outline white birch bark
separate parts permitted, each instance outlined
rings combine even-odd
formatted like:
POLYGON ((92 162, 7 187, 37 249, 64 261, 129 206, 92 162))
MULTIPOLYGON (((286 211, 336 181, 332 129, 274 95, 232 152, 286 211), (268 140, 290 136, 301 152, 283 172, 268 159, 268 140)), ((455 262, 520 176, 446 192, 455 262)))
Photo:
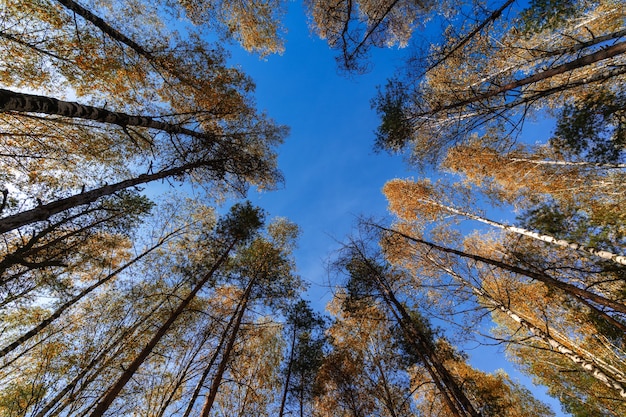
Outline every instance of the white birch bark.
POLYGON ((486 301, 494 308, 504 313, 514 321, 526 329, 532 334, 550 346, 552 350, 566 357, 572 362, 581 368, 587 373, 608 387, 618 392, 621 397, 626 398, 626 380, 623 373, 614 369, 610 366, 603 367, 594 359, 588 359, 584 357, 584 353, 576 352, 571 348, 560 342, 550 335, 551 331, 547 332, 521 316, 510 309, 502 303, 493 298, 485 291, 469 282, 461 276, 451 269, 441 264, 431 257, 429 259, 437 264, 437 265, 463 284, 471 288, 476 295, 486 301))
POLYGON ((609 251, 601 250, 589 247, 576 242, 556 238, 552 236, 539 233, 520 227, 508 225, 498 222, 467 212, 437 202, 429 199, 418 199, 419 202, 436 206, 454 214, 458 215, 490 225, 507 231, 516 233, 555 245, 576 250, 597 257, 608 260, 621 265, 626 265, 626 256, 615 254, 609 251))

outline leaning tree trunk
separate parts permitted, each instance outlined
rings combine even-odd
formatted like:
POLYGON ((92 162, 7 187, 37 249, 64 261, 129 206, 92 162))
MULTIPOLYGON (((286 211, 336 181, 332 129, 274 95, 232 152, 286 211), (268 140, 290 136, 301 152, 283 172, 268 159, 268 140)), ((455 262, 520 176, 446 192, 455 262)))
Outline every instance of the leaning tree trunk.
POLYGON ((252 277, 242 297, 241 305, 229 339, 213 380, 202 410, 200 414, 201 417, 208 417, 216 397, 220 385, 232 352, 233 347, 238 335, 242 320, 245 313, 251 292, 256 280, 252 277))
POLYGON ((480 413, 474 407, 448 370, 441 362, 431 347, 427 337, 414 322, 402 304, 397 299, 385 279, 364 255, 361 251, 357 249, 360 257, 375 278, 376 284, 383 297, 385 303, 400 325, 405 335, 406 339, 414 348, 445 401, 454 417, 481 417, 480 413))
POLYGON ((395 297, 394 293, 388 292, 387 295, 390 308, 394 308, 399 314, 399 318, 400 324, 407 337, 408 341, 414 346, 417 352, 421 352, 422 359, 429 373, 443 395, 448 405, 455 416, 461 416, 480 417, 481 415, 474 407, 448 370, 441 362, 430 346, 426 338, 411 318, 404 307, 395 297))
MULTIPOLYGON (((97 355, 62 389, 56 393, 56 395, 43 406, 34 417, 42 417, 56 415, 60 414, 73 400, 71 395, 52 413, 48 414, 66 395, 73 391, 79 383, 89 372, 117 347, 130 338, 140 326, 148 320, 166 301, 162 301, 147 314, 139 320, 131 327, 122 332, 114 341, 97 355)), ((122 351, 113 352, 113 355, 89 377, 93 379, 99 375, 102 371, 106 369, 107 363, 109 363, 119 355, 122 351)))
POLYGON ((458 108, 484 100, 491 98, 499 94, 509 91, 531 84, 593 64, 622 54, 626 52, 626 42, 622 42, 578 58, 571 61, 518 80, 513 81, 487 92, 477 94, 473 97, 449 104, 437 107, 414 115, 415 118, 431 116, 439 113, 458 108))
POLYGON ((141 127, 153 129, 172 134, 182 134, 214 142, 216 137, 209 133, 200 132, 185 128, 180 125, 158 121, 151 117, 131 115, 73 102, 64 101, 49 97, 16 92, 0 88, 0 112, 38 113, 94 121, 106 124, 112 124, 122 127, 141 127))
POLYGON ((292 337, 288 362, 287 372, 286 372, 284 385, 278 417, 283 417, 285 407, 288 394, 290 381, 291 377, 293 362, 295 353, 295 349, 297 333, 297 327, 295 323, 293 323, 293 328, 292 337))
POLYGON ((86 296, 118 275, 126 269, 163 245, 169 237, 179 231, 175 231, 162 238, 154 245, 130 261, 109 274, 108 275, 82 291, 77 295, 56 309, 52 315, 24 334, 12 343, 0 350, 0 359, 11 352, 38 334, 42 331, 58 318, 66 311, 81 300, 86 296))
POLYGON ((122 374, 115 384, 109 389, 90 415, 90 417, 101 417, 106 411, 117 397, 126 384, 135 373, 141 365, 147 358, 158 343, 165 335, 172 325, 185 310, 198 293, 214 274, 226 261, 231 251, 237 242, 233 241, 230 245, 216 262, 211 269, 195 286, 186 298, 182 300, 180 304, 167 320, 157 331, 148 343, 135 359, 122 374))
POLYGON ((553 160, 542 160, 529 158, 511 157, 507 157, 510 161, 515 162, 522 162, 529 163, 537 165, 541 165, 562 166, 581 167, 609 169, 621 169, 626 168, 626 164, 622 163, 598 163, 583 161, 575 161, 553 160))
POLYGON ((113 184, 104 186, 88 191, 65 198, 51 202, 23 212, 0 218, 0 233, 4 233, 35 222, 46 220, 52 216, 59 213, 72 208, 94 202, 100 198, 134 186, 174 176, 185 174, 193 170, 202 167, 209 166, 217 162, 203 161, 196 161, 198 162, 189 163, 179 167, 163 170, 152 174, 143 174, 131 179, 126 180, 113 184))
POLYGON ((626 265, 626 256, 619 255, 608 251, 591 248, 576 242, 556 238, 552 236, 539 233, 523 228, 504 224, 467 212, 437 202, 429 199, 418 199, 419 202, 435 206, 454 214, 460 215, 500 229, 526 236, 545 242, 559 246, 576 250, 583 252, 587 254, 611 261, 622 265, 626 265))
POLYGON ((129 47, 139 55, 142 56, 151 62, 155 59, 153 55, 131 39, 126 36, 112 27, 101 18, 97 16, 79 4, 71 0, 58 0, 56 1, 74 13, 82 17, 87 21, 91 23, 113 39, 129 47))
POLYGON ((212 356, 209 362, 204 369, 202 374, 198 382, 190 399, 184 414, 183 417, 190 417, 193 407, 208 376, 220 352, 230 333, 230 330, 239 314, 240 309, 242 305, 241 300, 236 307, 228 322, 226 327, 223 332, 212 356))
POLYGON ((450 268, 439 264, 435 259, 429 258, 433 262, 462 284, 470 288, 478 298, 483 300, 492 308, 499 310, 523 327, 536 337, 543 341, 555 352, 565 356, 569 360, 584 371, 610 388, 617 391, 621 397, 626 397, 626 379, 623 373, 619 372, 615 372, 605 365, 599 364, 599 360, 592 357, 588 359, 584 357, 589 357, 590 353, 582 353, 576 352, 574 347, 568 346, 551 336, 552 331, 545 331, 528 319, 524 318, 519 314, 511 310, 509 306, 494 298, 483 289, 473 284, 458 274, 450 268))
MULTIPOLYGON (((369 224, 379 229, 397 235, 414 242, 419 243, 445 253, 450 253, 464 258, 473 260, 482 263, 495 266, 501 269, 521 275, 542 282, 548 286, 553 288, 557 288, 574 297, 579 297, 591 301, 609 308, 617 312, 626 314, 626 305, 609 299, 573 285, 554 278, 543 272, 532 271, 512 265, 508 264, 504 262, 446 247, 414 237, 408 235, 399 231, 391 229, 375 224, 369 224)), ((595 310, 604 316, 606 313, 595 310)))

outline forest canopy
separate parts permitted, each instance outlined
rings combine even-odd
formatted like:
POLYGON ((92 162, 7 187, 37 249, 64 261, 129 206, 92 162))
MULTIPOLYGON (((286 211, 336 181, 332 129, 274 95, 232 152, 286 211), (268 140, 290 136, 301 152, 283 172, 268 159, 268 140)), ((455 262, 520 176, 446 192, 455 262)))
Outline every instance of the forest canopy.
MULTIPOLYGON (((0 3, 0 384, 0 417, 91 416, 136 416, 487 417, 555 416, 540 396, 539 384, 570 416, 624 416, 626 410, 626 8, 620 0, 548 0, 480 2, 380 0, 234 1, 178 0, 31 0, 0 3), (257 107, 256 84, 236 58, 251 53, 259 64, 290 59, 289 28, 298 18, 335 58, 334 69, 342 79, 363 80, 379 65, 394 65, 394 76, 377 79, 369 99, 378 128, 368 137, 356 137, 381 159, 398 154, 412 177, 386 177, 381 192, 388 205, 388 216, 368 210, 370 200, 359 201, 360 216, 326 253, 313 254, 320 267, 301 276, 302 257, 311 251, 302 226, 249 197, 256 192, 276 193, 293 186, 278 164, 296 165, 310 177, 345 175, 345 167, 296 163, 282 146, 290 130, 257 107), (475 357, 492 354, 494 344, 510 363, 505 370, 482 369, 475 357), (377 61, 378 49, 401 51, 402 60, 377 61), (543 137, 527 136, 529 125, 546 122, 543 137), (325 299, 311 297, 310 286, 328 289, 325 299), (521 383, 509 370, 531 376, 534 385, 521 383)), ((284 107, 315 109, 316 104, 271 85, 284 107)), ((307 147, 306 158, 328 157, 343 144, 320 141, 307 147)), ((320 219, 339 207, 316 212, 315 195, 309 195, 295 210, 320 219)), ((339 125, 346 108, 331 127, 348 140, 352 130, 339 125)), ((324 86, 306 85, 321 96, 324 86)), ((289 72, 304 74, 306 69, 289 66, 289 72)), ((348 201, 348 189, 336 192, 348 201)))

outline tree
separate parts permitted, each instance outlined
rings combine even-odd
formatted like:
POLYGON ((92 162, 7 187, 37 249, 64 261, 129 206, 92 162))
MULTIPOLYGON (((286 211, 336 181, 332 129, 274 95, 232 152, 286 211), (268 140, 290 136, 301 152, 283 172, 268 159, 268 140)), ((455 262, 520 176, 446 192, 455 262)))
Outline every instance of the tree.
POLYGON ((325 341, 323 333, 325 326, 324 317, 314 311, 306 300, 300 300, 288 309, 284 328, 289 337, 285 337, 289 344, 289 351, 284 372, 283 390, 278 415, 282 417, 285 413, 289 396, 293 402, 297 402, 300 417, 304 417, 304 408, 312 399, 316 390, 314 382, 323 358, 323 348, 325 341))
MULTIPOLYGON (((497 267, 507 271, 515 273, 542 282, 550 287, 561 290, 571 295, 572 297, 590 301, 611 309, 618 313, 626 314, 626 306, 621 302, 612 300, 566 282, 561 281, 539 270, 527 269, 498 260, 447 247, 413 236, 406 234, 401 231, 388 228, 379 225, 371 224, 370 225, 413 242, 422 244, 436 250, 497 267)), ((599 310, 596 310, 597 314, 606 315, 599 310)))
POLYGON ((423 216, 427 216, 436 219, 441 217, 441 213, 446 212, 450 214, 459 215, 500 229, 509 232, 518 234, 552 244, 580 251, 586 254, 611 261, 617 264, 626 265, 626 256, 592 248, 578 242, 570 241, 552 236, 535 232, 521 227, 508 225, 485 218, 478 215, 441 203, 446 197, 446 191, 442 183, 432 186, 429 180, 423 180, 416 182, 395 179, 387 182, 384 187, 384 192, 390 204, 391 210, 404 220, 410 221, 423 216))
POLYGON ((551 25, 535 24, 531 7, 521 13, 519 18, 492 26, 463 43, 463 47, 456 49, 451 46, 459 43, 458 37, 450 31, 442 46, 433 46, 437 50, 456 50, 444 60, 424 74, 412 67, 422 60, 416 59, 409 62, 405 76, 389 82, 372 103, 381 115, 382 122, 378 131, 377 147, 393 151, 409 148, 412 160, 418 164, 438 162, 449 146, 466 141, 469 135, 481 129, 494 128, 509 132, 520 130, 526 115, 538 110, 557 107, 585 94, 601 82, 619 89, 623 73, 621 65, 626 47, 622 40, 625 33, 619 20, 619 12, 610 1, 593 3, 582 1, 568 11, 576 10, 569 19, 554 18, 551 25))
POLYGON ((344 262, 352 280, 349 285, 355 289, 374 290, 382 298, 390 314, 397 322, 403 334, 404 342, 408 344, 426 370, 439 392, 452 416, 480 416, 478 412, 458 383, 443 364, 434 349, 431 330, 417 318, 412 318, 405 306, 397 299, 385 273, 385 266, 376 263, 368 257, 358 243, 353 244, 347 248, 348 255, 344 262))
MULTIPOLYGON (((465 355, 457 351, 439 331, 432 328, 427 318, 414 306, 425 301, 417 295, 425 291, 432 292, 428 288, 419 286, 420 277, 412 275, 416 272, 406 268, 407 260, 397 267, 393 267, 381 258, 364 257, 366 247, 353 241, 350 253, 357 256, 346 264, 351 276, 346 289, 347 294, 344 308, 363 318, 360 314, 364 314, 380 326, 384 323, 393 324, 389 330, 401 351, 402 363, 412 365, 408 369, 411 379, 411 394, 417 402, 415 407, 425 415, 442 410, 443 415, 468 415, 519 416, 526 415, 530 410, 537 415, 552 415, 551 411, 518 385, 512 382, 503 374, 487 374, 469 366, 465 355), (377 302, 381 312, 389 308, 386 319, 377 318, 366 308, 377 302), (372 286, 373 282, 368 283, 366 272, 380 286, 372 286), (396 312, 390 311, 390 303, 396 312)), ((383 238, 381 242, 387 256, 387 246, 383 238)))
MULTIPOLYGON (((528 370, 525 364, 534 363, 533 348, 542 359, 548 356, 559 363, 559 368, 571 373, 572 378, 562 386, 558 378, 540 378, 554 392, 570 391, 572 398, 594 398, 599 410, 623 395, 624 383, 623 350, 621 346, 624 328, 619 316, 600 317, 591 304, 580 298, 568 296, 539 282, 528 281, 499 268, 477 262, 478 258, 449 256, 456 252, 440 251, 441 245, 424 244, 423 240, 410 238, 408 224, 399 224, 394 227, 405 231, 383 234, 385 256, 395 265, 415 277, 413 283, 416 292, 423 288, 426 294, 423 304, 430 305, 448 320, 456 314, 467 317, 472 305, 479 304, 474 321, 464 324, 457 318, 454 322, 456 326, 462 326, 459 331, 466 334, 477 328, 484 315, 480 310, 488 308, 497 324, 508 323, 495 334, 495 342, 507 344, 513 353, 524 350, 524 355, 515 355, 521 367, 528 370), (603 393, 596 397, 590 394, 594 389, 603 393), (588 385, 596 386, 589 392, 588 385)), ((465 239, 466 251, 492 257, 509 252, 495 240, 479 235, 465 239)), ((568 267, 569 261, 558 258, 557 266, 563 268, 564 275, 573 280, 574 268, 568 267)), ((529 241, 532 245, 530 251, 539 258, 550 259, 537 245, 536 241, 529 241)), ((531 258, 527 264, 545 270, 550 269, 531 258)))
POLYGON ((260 236, 240 251, 234 261, 233 269, 231 273, 233 278, 240 281, 242 286, 242 292, 236 318, 228 339, 224 348, 204 404, 200 413, 203 417, 208 416, 213 406, 232 354, 235 343, 238 339, 243 317, 252 302, 258 302, 274 308, 286 307, 285 302, 294 297, 301 284, 298 277, 293 275, 293 262, 290 258, 295 238, 298 233, 297 227, 284 219, 280 219, 268 226, 268 238, 260 236))
POLYGON ((211 280, 218 269, 222 267, 235 247, 244 243, 254 235, 256 229, 263 225, 259 210, 247 205, 234 205, 230 212, 216 227, 216 233, 215 240, 221 243, 222 247, 216 250, 214 262, 209 269, 198 281, 187 296, 181 302, 154 334, 148 343, 119 378, 107 391, 104 397, 90 415, 94 417, 103 415, 129 380, 178 318, 193 300, 198 292, 211 280))

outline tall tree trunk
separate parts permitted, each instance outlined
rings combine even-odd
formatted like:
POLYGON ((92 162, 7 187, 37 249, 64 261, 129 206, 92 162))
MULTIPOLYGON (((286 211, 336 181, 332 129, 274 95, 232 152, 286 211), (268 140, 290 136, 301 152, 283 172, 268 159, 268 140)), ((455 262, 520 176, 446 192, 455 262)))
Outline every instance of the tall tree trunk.
POLYGON ((108 35, 113 39, 129 47, 139 55, 147 59, 152 63, 155 59, 153 55, 131 39, 126 36, 112 27, 102 19, 72 0, 57 0, 57 2, 76 14, 82 17, 108 35))
POLYGON ((251 292, 256 280, 255 278, 251 278, 243 295, 240 309, 233 327, 230 337, 223 353, 219 364, 204 405, 200 415, 202 417, 208 417, 216 397, 224 374, 231 355, 234 344, 237 338, 243 317, 246 310, 251 292))
POLYGON ((178 125, 159 121, 147 116, 136 116, 73 102, 64 101, 49 97, 16 92, 0 88, 0 112, 12 111, 26 113, 37 113, 89 120, 107 124, 112 124, 122 127, 141 127, 153 129, 172 134, 183 134, 212 142, 216 140, 213 134, 195 131, 178 125))
POLYGON ((389 307, 396 310, 399 315, 398 319, 403 330, 410 344, 412 344, 417 352, 422 352, 422 359, 431 377, 443 395, 452 413, 456 416, 463 416, 480 417, 481 415, 474 407, 448 370, 441 362, 430 346, 429 342, 420 330, 415 324, 402 304, 396 299, 394 294, 387 290, 387 294, 389 307))
POLYGON ((524 162, 539 165, 569 166, 576 167, 588 167, 592 168, 615 169, 622 169, 626 168, 626 164, 622 163, 596 163, 583 161, 573 162, 575 161, 553 160, 541 160, 529 158, 507 157, 510 161, 515 162, 524 162))
POLYGON ((160 247, 173 235, 181 230, 177 230, 160 239, 157 243, 133 259, 82 291, 77 295, 57 308, 52 315, 24 334, 16 340, 1 350, 0 351, 0 358, 5 356, 42 331, 49 325, 61 316, 66 311, 96 289, 108 282, 129 267, 160 247))
POLYGON ((518 80, 513 81, 494 89, 457 102, 435 108, 427 111, 421 112, 412 117, 416 118, 430 116, 442 112, 458 108, 484 100, 491 98, 499 94, 509 91, 531 84, 593 64, 597 62, 621 55, 626 51, 626 42, 622 42, 578 58, 571 61, 518 80))
MULTIPOLYGON (((172 67, 167 65, 163 65, 159 58, 125 35, 114 28, 101 18, 72 0, 56 0, 61 4, 73 12, 79 15, 116 41, 121 43, 127 46, 140 56, 149 61, 154 67, 158 67, 158 70, 166 72, 174 76, 185 83, 185 76, 172 67)), ((199 89, 197 85, 191 85, 186 81, 187 85, 199 89)))
POLYGON ((292 340, 291 339, 290 353, 288 363, 287 372, 285 378, 284 386, 279 411, 279 417, 283 417, 285 407, 288 394, 291 375, 294 357, 297 333, 297 327, 295 323, 293 323, 292 340))
POLYGON ((166 321, 157 331, 148 343, 135 359, 122 374, 115 384, 108 390, 104 397, 98 404, 90 415, 90 417, 99 417, 103 415, 117 397, 123 388, 140 366, 147 358, 158 343, 165 335, 172 325, 185 310, 198 293, 214 274, 226 261, 231 251, 237 242, 233 241, 230 245, 216 262, 211 269, 196 285, 189 294, 179 305, 166 321))
MULTIPOLYGON (((434 243, 410 236, 399 231, 391 229, 375 224, 369 223, 369 225, 390 233, 395 234, 413 242, 419 243, 442 252, 452 254, 486 264, 495 266, 501 269, 528 277, 535 280, 542 282, 550 287, 557 288, 575 297, 580 297, 589 300, 618 312, 626 314, 626 305, 606 298, 570 284, 554 278, 545 273, 525 269, 496 260, 441 246, 434 243)), ((604 316, 606 314, 597 309, 596 311, 604 316)))
POLYGON ((104 196, 110 195, 116 192, 138 185, 173 176, 182 175, 201 167, 210 166, 214 163, 219 163, 219 161, 198 161, 173 168, 164 170, 151 174, 143 174, 131 179, 126 180, 113 184, 104 186, 65 198, 51 202, 23 212, 0 218, 0 233, 4 233, 35 222, 46 220, 52 216, 66 210, 93 202, 104 196))
POLYGON ((379 358, 373 358, 377 369, 380 373, 380 377, 383 383, 384 399, 383 403, 387 409, 391 417, 398 417, 393 399, 393 397, 389 388, 389 384, 385 375, 384 369, 381 366, 379 358))
POLYGON ((230 333, 230 330, 235 322, 236 318, 239 316, 239 312, 242 305, 242 300, 240 300, 229 320, 226 327, 222 333, 218 344, 213 353, 209 362, 205 368, 195 388, 191 398, 184 413, 183 417, 188 417, 190 416, 194 405, 206 380, 222 349, 222 347, 226 341, 230 333))
POLYGON ((173 387, 169 391, 167 398, 162 403, 155 417, 163 417, 167 409, 174 399, 179 388, 184 384, 186 379, 189 374, 189 371, 194 363, 196 358, 209 338, 213 329, 214 321, 209 328, 205 329, 203 337, 184 368, 179 374, 173 387))
POLYGON ((448 370, 441 362, 431 347, 429 339, 420 329, 397 298, 385 279, 365 255, 358 248, 354 247, 358 252, 361 259, 365 263, 375 279, 376 283, 385 303, 398 322, 405 335, 406 341, 414 347, 415 353, 419 355, 422 362, 445 401, 451 413, 456 417, 481 417, 481 415, 474 407, 448 370))
POLYGON ((608 251, 588 247, 576 242, 556 238, 552 236, 539 233, 523 228, 504 224, 464 211, 442 204, 430 199, 416 199, 421 203, 433 205, 454 214, 460 215, 506 231, 512 232, 539 240, 545 242, 559 246, 576 250, 583 252, 587 254, 611 261, 622 265, 626 265, 626 256, 619 255, 608 251))
MULTIPOLYGON (((149 319, 166 301, 162 301, 147 314, 139 320, 131 327, 120 334, 115 340, 92 359, 64 388, 57 392, 55 396, 42 407, 34 417, 44 417, 69 393, 75 388, 78 384, 89 372, 118 346, 131 337, 139 327, 149 319)), ((106 368, 106 364, 116 358, 122 351, 120 350, 107 360, 104 365, 97 369, 91 377, 93 379, 106 368)), ((59 415, 67 405, 74 399, 70 396, 64 402, 55 412, 49 415, 59 415)))
POLYGON ((491 307, 501 311, 532 334, 550 346, 552 350, 564 356, 585 372, 589 374, 610 388, 616 390, 621 397, 626 397, 626 377, 620 372, 616 373, 608 366, 604 366, 602 361, 592 357, 588 359, 584 357, 589 357, 590 353, 576 352, 575 347, 557 340, 551 336, 552 330, 546 332, 530 320, 515 312, 507 305, 496 299, 486 292, 484 289, 473 284, 467 280, 450 268, 441 264, 433 258, 428 258, 433 262, 462 284, 470 288, 476 296, 491 307))

